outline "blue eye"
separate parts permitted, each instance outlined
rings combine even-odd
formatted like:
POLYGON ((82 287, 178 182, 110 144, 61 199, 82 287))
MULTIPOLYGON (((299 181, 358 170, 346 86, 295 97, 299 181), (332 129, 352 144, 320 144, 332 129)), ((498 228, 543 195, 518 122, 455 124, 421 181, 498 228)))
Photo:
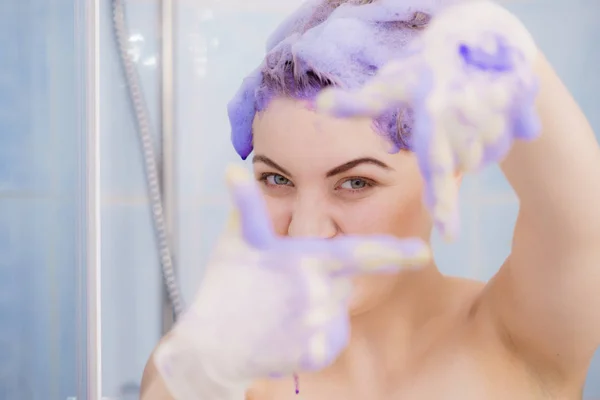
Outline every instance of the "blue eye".
POLYGON ((278 186, 289 186, 293 183, 290 180, 281 175, 277 174, 267 174, 267 175, 263 177, 264 181, 269 185, 278 186))
POLYGON ((358 178, 352 178, 345 181, 344 181, 340 187, 347 190, 360 190, 372 185, 369 182, 364 179, 358 178))

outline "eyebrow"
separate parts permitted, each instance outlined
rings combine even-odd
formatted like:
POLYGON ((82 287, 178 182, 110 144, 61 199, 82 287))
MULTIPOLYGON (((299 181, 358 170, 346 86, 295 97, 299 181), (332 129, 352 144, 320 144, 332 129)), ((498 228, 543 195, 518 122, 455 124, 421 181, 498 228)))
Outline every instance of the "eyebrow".
POLYGON ((291 177, 293 175, 290 173, 284 168, 279 165, 269 158, 265 156, 261 155, 255 155, 253 158, 252 162, 255 163, 262 163, 272 168, 277 170, 283 174, 291 177))
MULTIPOLYGON (((347 162, 332 169, 325 174, 327 178, 341 174, 363 164, 367 164, 374 165, 386 170, 393 170, 388 165, 381 161, 371 157, 364 157, 356 159, 347 162)), ((260 155, 254 155, 252 163, 262 163, 277 170, 283 174, 292 177, 291 173, 266 156, 260 155)))
POLYGON ((374 165, 386 170, 389 170, 393 169, 383 162, 374 158, 370 157, 364 157, 349 161, 339 166, 334 168, 328 172, 325 176, 330 177, 341 174, 350 170, 358 166, 363 164, 367 164, 374 165))

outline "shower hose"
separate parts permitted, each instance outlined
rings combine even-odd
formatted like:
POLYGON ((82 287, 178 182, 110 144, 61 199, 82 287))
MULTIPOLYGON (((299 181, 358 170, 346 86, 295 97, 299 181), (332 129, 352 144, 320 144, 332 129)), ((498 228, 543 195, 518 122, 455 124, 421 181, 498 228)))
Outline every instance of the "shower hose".
POLYGON ((130 102, 134 112, 138 135, 143 157, 144 169, 151 210, 152 219, 156 240, 159 260, 165 289, 175 317, 179 317, 184 307, 184 303, 178 283, 174 267, 171 245, 168 238, 165 220, 161 183, 158 173, 158 163, 155 150, 149 113, 136 66, 129 51, 128 40, 129 36, 125 16, 124 0, 112 0, 113 26, 120 58, 128 89, 130 102))

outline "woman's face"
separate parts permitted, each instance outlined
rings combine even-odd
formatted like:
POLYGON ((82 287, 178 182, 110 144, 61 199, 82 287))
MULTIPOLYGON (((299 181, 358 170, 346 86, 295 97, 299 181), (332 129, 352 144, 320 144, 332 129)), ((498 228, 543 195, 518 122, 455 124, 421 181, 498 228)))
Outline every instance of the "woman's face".
MULTIPOLYGON (((422 202, 422 180, 414 154, 406 151, 391 153, 391 145, 385 137, 374 130, 370 119, 339 119, 317 113, 306 107, 304 102, 280 97, 272 102, 267 109, 256 116, 253 127, 254 145, 253 163, 255 176, 262 188, 275 231, 281 236, 330 238, 346 234, 388 234, 400 237, 420 237, 428 241, 432 222, 422 202)), ((357 281, 357 308, 378 293, 389 277, 364 277, 357 281)))

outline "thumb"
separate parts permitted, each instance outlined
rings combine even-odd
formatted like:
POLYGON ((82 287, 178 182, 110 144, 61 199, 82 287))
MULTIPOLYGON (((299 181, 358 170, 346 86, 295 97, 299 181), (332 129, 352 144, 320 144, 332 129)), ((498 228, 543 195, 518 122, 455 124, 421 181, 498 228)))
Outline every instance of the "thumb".
POLYGON ((431 261, 431 251, 426 242, 416 238, 401 239, 389 236, 356 237, 349 236, 340 238, 340 242, 335 244, 335 252, 338 257, 344 254, 343 263, 340 269, 331 271, 333 275, 350 275, 370 273, 393 273, 408 269, 419 268, 431 261))
POLYGON ((422 240, 415 238, 400 239, 392 236, 377 235, 369 236, 348 236, 325 240, 319 239, 311 239, 300 242, 296 240, 291 242, 284 241, 280 242, 281 250, 292 252, 302 252, 303 254, 316 256, 327 261, 322 263, 332 276, 342 276, 372 273, 393 273, 405 269, 417 268, 427 264, 431 259, 431 252, 427 243, 422 240))
POLYGON ((256 184, 248 172, 241 166, 233 165, 227 168, 226 177, 234 208, 231 214, 227 229, 227 232, 237 232, 252 246, 258 249, 268 247, 276 239, 273 230, 264 200, 260 191, 256 184))
POLYGON ((381 68, 376 75, 359 88, 354 90, 349 90, 338 88, 330 88, 323 90, 316 100, 316 106, 317 110, 339 117, 377 117, 389 110, 397 108, 409 102, 411 97, 412 90, 416 83, 417 75, 402 61, 392 61, 381 68))

